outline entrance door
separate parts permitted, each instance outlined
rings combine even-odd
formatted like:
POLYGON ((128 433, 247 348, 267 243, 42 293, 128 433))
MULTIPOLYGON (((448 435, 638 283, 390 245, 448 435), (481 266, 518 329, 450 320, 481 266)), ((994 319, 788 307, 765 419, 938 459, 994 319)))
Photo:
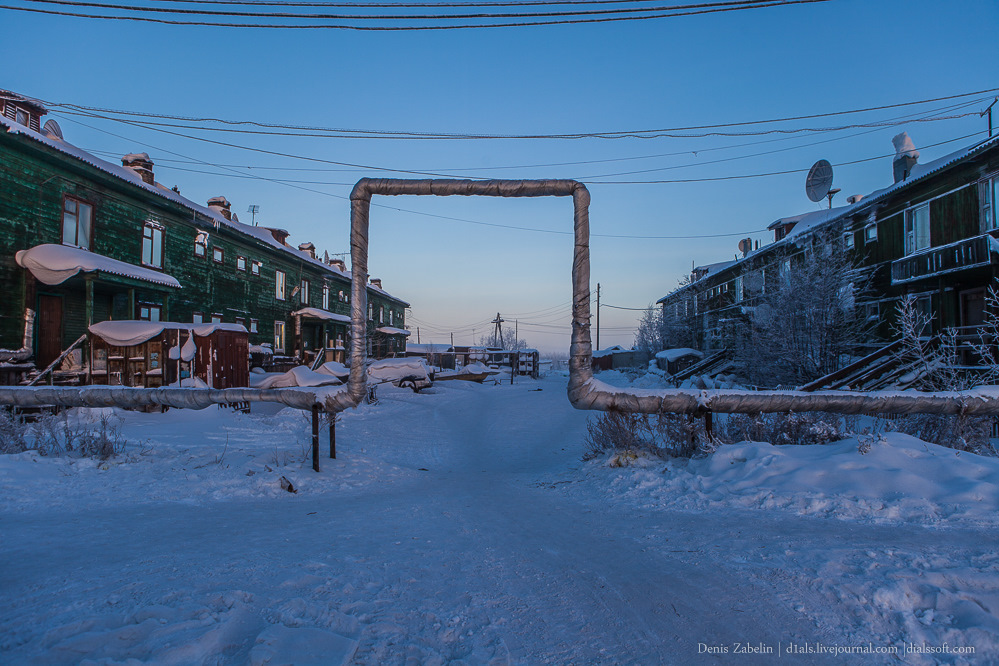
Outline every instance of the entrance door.
POLYGON ((63 327, 63 308, 62 297, 43 294, 39 296, 38 337, 37 363, 39 368, 44 368, 58 358, 62 351, 63 327))

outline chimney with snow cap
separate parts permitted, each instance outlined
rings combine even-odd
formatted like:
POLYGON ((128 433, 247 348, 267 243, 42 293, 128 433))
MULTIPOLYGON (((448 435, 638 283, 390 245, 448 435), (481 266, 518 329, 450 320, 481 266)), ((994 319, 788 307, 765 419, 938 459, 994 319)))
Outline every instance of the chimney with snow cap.
POLYGON ((209 199, 207 203, 208 207, 213 211, 220 214, 228 220, 232 219, 230 202, 223 196, 216 196, 209 199))
POLYGON ((307 253, 311 258, 316 258, 316 253, 314 244, 310 242, 307 242, 299 244, 298 249, 303 252, 307 253))
POLYGON ((902 132, 894 137, 892 141, 896 151, 893 161, 893 171, 894 183, 897 183, 908 178, 912 169, 917 163, 919 157, 919 153, 915 148, 913 142, 906 132, 902 132))
POLYGON ((330 259, 330 265, 337 269, 342 273, 346 273, 346 266, 344 261, 340 259, 330 259))
POLYGON ((381 279, 371 278, 370 280, 370 284, 375 287, 379 289, 382 289, 382 281, 381 279))
POLYGON ((287 245, 286 240, 289 235, 289 231, 277 228, 263 227, 270 232, 272 236, 279 244, 283 245, 287 245))
POLYGON ((142 178, 143 182, 150 184, 154 184, 154 177, 153 168, 154 164, 146 153, 139 153, 137 154, 130 154, 126 155, 121 158, 123 166, 134 171, 138 175, 142 178))

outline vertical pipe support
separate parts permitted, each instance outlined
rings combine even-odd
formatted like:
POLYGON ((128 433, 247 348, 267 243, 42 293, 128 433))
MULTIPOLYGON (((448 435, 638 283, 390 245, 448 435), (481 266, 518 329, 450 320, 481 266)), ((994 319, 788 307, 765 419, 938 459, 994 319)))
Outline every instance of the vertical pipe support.
POLYGON ((315 472, 319 472, 320 468, 318 447, 319 441, 319 419, 320 405, 316 403, 312 405, 311 412, 312 438, 312 456, 313 468, 315 472))

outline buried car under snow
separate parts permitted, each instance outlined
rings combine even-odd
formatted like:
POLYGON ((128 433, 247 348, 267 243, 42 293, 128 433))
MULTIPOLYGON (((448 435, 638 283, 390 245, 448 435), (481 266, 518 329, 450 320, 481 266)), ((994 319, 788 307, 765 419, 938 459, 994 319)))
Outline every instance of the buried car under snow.
POLYGON ((422 358, 414 357, 407 358, 384 359, 371 362, 368 368, 368 384, 391 383, 396 386, 412 389, 417 392, 422 389, 432 386, 434 377, 433 372, 422 358))

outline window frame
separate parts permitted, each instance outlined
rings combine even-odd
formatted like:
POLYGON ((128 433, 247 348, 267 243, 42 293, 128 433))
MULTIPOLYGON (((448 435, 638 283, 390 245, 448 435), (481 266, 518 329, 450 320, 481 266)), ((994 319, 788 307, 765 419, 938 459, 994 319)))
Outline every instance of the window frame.
POLYGON ((261 275, 261 271, 263 263, 257 260, 250 260, 250 274, 258 277, 261 275))
POLYGON ((279 301, 287 301, 287 277, 285 271, 276 268, 275 273, 275 298, 279 301))
POLYGON ((251 333, 258 333, 259 323, 259 319, 251 318, 249 321, 249 325, 248 332, 251 333))
POLYGON ((905 256, 911 255, 932 247, 930 201, 906 209, 904 213, 903 228, 903 247, 905 256), (925 222, 917 219, 917 215, 925 210, 925 222), (924 226, 925 235, 920 235, 920 229, 924 226), (919 244, 922 238, 926 244, 919 244))
POLYGON ((236 270, 242 272, 247 272, 247 258, 241 255, 237 255, 236 262, 236 270))
POLYGON ((95 207, 93 203, 75 196, 65 195, 64 194, 62 208, 61 244, 80 248, 89 251, 92 245, 94 231, 95 207), (75 242, 67 242, 66 235, 66 227, 67 205, 70 201, 76 206, 76 210, 72 214, 75 220, 74 226, 75 230, 75 242), (80 244, 80 208, 81 204, 89 209, 89 220, 87 228, 86 244, 80 244))
POLYGON ((223 323, 223 313, 211 313, 211 322, 209 323, 215 324, 219 324, 223 323))
POLYGON ((310 281, 305 278, 301 278, 299 296, 300 306, 308 307, 310 303, 310 281))
POLYGON ((225 252, 224 248, 217 245, 213 245, 212 250, 212 258, 214 263, 220 264, 224 264, 225 252))
POLYGON ((165 231, 165 227, 157 222, 151 221, 146 221, 143 225, 142 231, 141 254, 141 264, 146 267, 162 270, 164 261, 165 231), (149 254, 147 259, 147 246, 149 254), (158 257, 156 256, 158 248, 158 257), (147 237, 147 230, 149 234, 147 237))
POLYGON ((878 228, 876 223, 868 225, 864 228, 864 239, 865 243, 872 243, 878 241, 878 228))
POLYGON ((204 323, 204 313, 201 311, 196 311, 192 313, 192 323, 199 324, 204 323))
POLYGON ((275 352, 285 352, 286 330, 285 321, 274 321, 274 337, 273 339, 275 352))
POLYGON ((162 321, 162 305, 153 303, 141 302, 139 304, 139 314, 138 319, 142 321, 150 321, 157 322, 162 321), (156 319, 153 318, 153 314, 155 311, 156 319))

